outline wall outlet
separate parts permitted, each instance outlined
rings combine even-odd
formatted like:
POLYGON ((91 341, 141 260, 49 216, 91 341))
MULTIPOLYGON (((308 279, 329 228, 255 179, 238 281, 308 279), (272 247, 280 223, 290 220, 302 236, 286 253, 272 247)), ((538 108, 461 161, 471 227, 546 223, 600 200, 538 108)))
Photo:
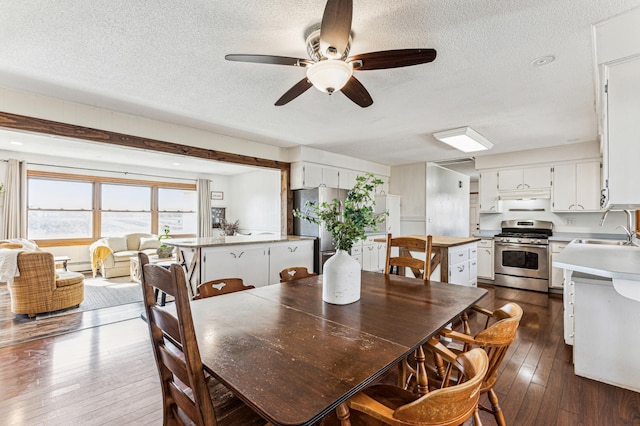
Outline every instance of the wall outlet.
POLYGON ((574 225, 575 221, 575 219, 571 217, 569 218, 565 218, 565 224, 568 225, 574 225))

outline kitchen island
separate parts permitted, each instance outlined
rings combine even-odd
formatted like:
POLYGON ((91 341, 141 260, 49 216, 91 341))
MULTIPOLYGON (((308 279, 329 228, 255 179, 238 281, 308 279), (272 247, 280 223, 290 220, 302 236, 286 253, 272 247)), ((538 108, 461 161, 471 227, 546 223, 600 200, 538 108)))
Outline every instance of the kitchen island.
MULTIPOLYGON (((432 236, 432 250, 433 256, 431 260, 431 267, 432 275, 436 274, 439 266, 440 282, 457 284, 477 287, 477 243, 481 239, 476 237, 461 237, 439 236, 432 236)), ((427 235, 409 235, 405 237, 422 239, 426 240, 427 235)), ((376 239, 375 242, 386 242, 386 237, 376 239)))
POLYGON ((192 296, 196 293, 197 286, 201 283, 220 278, 242 278, 246 285, 262 286, 279 282, 279 272, 286 267, 297 266, 303 266, 313 271, 314 247, 315 238, 286 235, 266 234, 264 235, 244 235, 165 240, 165 244, 177 247, 178 253, 178 260, 184 263, 187 271, 187 279, 190 284, 190 292, 192 296))
POLYGON ((565 341, 574 346, 574 374, 635 391, 640 393, 640 365, 637 361, 637 355, 640 351, 640 334, 637 330, 637 326, 640 322, 640 247, 600 243, 580 243, 576 240, 572 242, 561 252, 554 257, 553 266, 565 269, 564 292, 564 309, 565 341))

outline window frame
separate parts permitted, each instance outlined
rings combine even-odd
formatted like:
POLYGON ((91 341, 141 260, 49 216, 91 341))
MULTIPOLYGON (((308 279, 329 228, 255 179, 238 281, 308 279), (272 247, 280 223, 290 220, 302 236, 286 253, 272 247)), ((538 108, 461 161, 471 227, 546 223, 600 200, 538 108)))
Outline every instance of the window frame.
MULTIPOLYGON (((89 245, 101 237, 101 218, 103 210, 101 204, 101 184, 108 184, 143 186, 151 187, 151 233, 159 234, 158 223, 158 192, 160 188, 169 189, 196 190, 196 183, 181 183, 160 181, 129 179, 112 177, 72 174, 33 170, 27 170, 27 183, 31 178, 39 179, 65 181, 88 182, 93 183, 92 216, 92 238, 55 239, 33 240, 41 247, 73 246, 80 245, 89 245)), ((193 237, 195 234, 172 234, 172 237, 193 237)), ((29 209, 27 206, 26 217, 29 211, 45 211, 49 209, 29 209)))

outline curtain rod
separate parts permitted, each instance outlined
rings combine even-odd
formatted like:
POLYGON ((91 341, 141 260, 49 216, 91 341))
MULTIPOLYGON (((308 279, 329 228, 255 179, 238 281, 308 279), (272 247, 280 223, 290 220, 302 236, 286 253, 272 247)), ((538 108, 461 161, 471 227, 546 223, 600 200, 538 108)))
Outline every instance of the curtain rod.
MULTIPOLYGON (((71 166, 64 166, 49 164, 37 163, 27 162, 28 165, 33 165, 49 167, 55 167, 69 169, 79 170, 94 171, 112 173, 118 173, 126 175, 131 175, 151 177, 159 178, 164 179, 173 179, 186 181, 193 182, 197 181, 197 178, 185 178, 162 176, 142 173, 132 172, 127 172, 108 170, 87 168, 71 166)), ((10 161, 6 159, 1 159, 0 161, 5 162, 10 161)))

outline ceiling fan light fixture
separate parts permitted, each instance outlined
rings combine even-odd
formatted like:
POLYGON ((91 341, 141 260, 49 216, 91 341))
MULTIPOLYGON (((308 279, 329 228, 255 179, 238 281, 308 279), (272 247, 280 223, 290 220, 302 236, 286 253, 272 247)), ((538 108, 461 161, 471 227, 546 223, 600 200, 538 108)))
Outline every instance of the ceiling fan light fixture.
POLYGON ((463 127, 435 133, 432 135, 437 139, 463 152, 473 152, 491 149, 493 144, 473 129, 469 127, 463 127))
POLYGON ((320 91, 331 94, 342 89, 350 79, 353 73, 352 65, 341 60, 322 60, 307 68, 307 79, 320 91))

